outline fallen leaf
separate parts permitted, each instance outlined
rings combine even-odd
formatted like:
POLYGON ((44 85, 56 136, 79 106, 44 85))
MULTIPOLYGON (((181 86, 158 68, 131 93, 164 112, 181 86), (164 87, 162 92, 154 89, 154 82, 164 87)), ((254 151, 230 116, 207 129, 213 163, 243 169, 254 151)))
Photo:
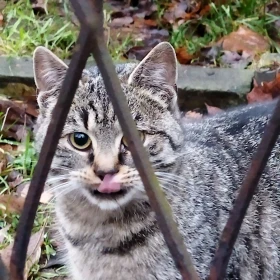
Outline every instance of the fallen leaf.
POLYGON ((194 55, 188 53, 186 48, 182 47, 177 49, 176 50, 176 54, 177 58, 181 65, 182 64, 189 64, 194 57, 194 55))
POLYGON ((5 228, 0 229, 0 243, 4 243, 2 242, 6 239, 8 231, 11 226, 12 225, 8 225, 4 227, 5 228))
MULTIPOLYGON (((41 255, 41 247, 43 243, 44 237, 44 229, 41 229, 40 231, 31 235, 27 251, 27 260, 25 265, 25 269, 24 278, 26 280, 28 276, 28 274, 32 266, 38 262, 41 255)), ((14 243, 12 243, 9 245, 4 249, 0 251, 0 255, 3 262, 7 269, 9 269, 10 259, 11 259, 12 251, 14 243)))
POLYGON ((126 17, 122 17, 113 19, 109 24, 110 27, 114 27, 116 28, 126 26, 128 26, 134 22, 132 21, 134 21, 132 17, 128 16, 126 17))
POLYGON ((206 108, 208 113, 208 115, 215 115, 219 113, 223 112, 223 110, 217 107, 211 106, 206 103, 205 104, 206 108))
MULTIPOLYGON (((24 198, 26 197, 29 189, 30 183, 31 182, 27 182, 25 183, 20 185, 17 189, 17 194, 24 198)), ((40 203, 46 204, 53 198, 53 194, 48 191, 43 191, 40 198, 40 203)))
POLYGON ((32 128, 34 124, 33 116, 27 113, 27 104, 23 102, 19 102, 0 98, 0 111, 4 113, 3 123, 0 129, 3 137, 8 138, 12 138, 18 141, 23 140, 26 136, 27 132, 27 128, 33 129, 32 128))
POLYGON ((276 77, 273 81, 269 82, 263 82, 259 85, 254 78, 254 86, 252 90, 252 91, 247 94, 247 99, 248 103, 260 102, 262 101, 271 100, 280 96, 280 73, 277 73, 276 77))
POLYGON ((17 213, 17 214, 21 213, 22 210, 24 205, 25 199, 26 198, 16 195, 1 195, 0 198, 0 202, 1 208, 4 212, 13 213, 17 213))
POLYGON ((7 179, 9 187, 12 188, 14 188, 22 183, 23 179, 23 175, 20 173, 14 170, 11 172, 10 172, 7 179))
POLYGON ((244 26, 240 26, 237 31, 235 31, 229 34, 222 38, 218 41, 218 44, 223 44, 223 50, 225 50, 235 52, 244 51, 252 56, 258 53, 262 53, 266 51, 270 48, 270 45, 268 39, 261 35, 249 29, 248 27, 244 26))
POLYGON ((2 27, 4 23, 4 17, 2 13, 0 11, 0 27, 2 27))

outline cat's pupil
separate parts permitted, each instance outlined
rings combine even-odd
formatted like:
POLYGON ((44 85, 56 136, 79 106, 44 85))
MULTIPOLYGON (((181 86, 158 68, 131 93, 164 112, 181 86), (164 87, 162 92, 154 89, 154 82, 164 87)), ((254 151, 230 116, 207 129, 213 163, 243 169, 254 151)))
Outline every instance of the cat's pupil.
POLYGON ((76 145, 81 146, 83 146, 87 144, 89 137, 87 135, 83 133, 77 132, 78 133, 74 133, 74 140, 76 144, 76 145))

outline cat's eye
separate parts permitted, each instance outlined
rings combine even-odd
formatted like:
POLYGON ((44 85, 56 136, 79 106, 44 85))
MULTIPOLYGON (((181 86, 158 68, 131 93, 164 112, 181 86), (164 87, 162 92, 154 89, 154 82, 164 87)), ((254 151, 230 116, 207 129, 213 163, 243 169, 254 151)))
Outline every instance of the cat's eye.
POLYGON ((79 150, 86 150, 91 145, 91 141, 88 135, 84 133, 80 132, 76 132, 69 135, 69 141, 73 147, 79 150))
MULTIPOLYGON (((145 135, 143 131, 137 131, 139 132, 139 136, 142 142, 144 142, 145 138, 145 135)), ((127 139, 123 136, 121 141, 124 146, 127 147, 128 147, 128 143, 127 139)))

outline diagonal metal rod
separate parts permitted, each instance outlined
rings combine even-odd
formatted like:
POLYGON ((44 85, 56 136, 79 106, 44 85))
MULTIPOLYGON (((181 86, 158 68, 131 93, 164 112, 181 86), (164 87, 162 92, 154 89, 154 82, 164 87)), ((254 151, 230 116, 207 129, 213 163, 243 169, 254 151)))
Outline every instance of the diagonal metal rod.
POLYGON ((272 115, 266 127, 261 141, 256 152, 253 157, 250 167, 244 180, 242 186, 235 202, 233 208, 226 225, 222 233, 220 240, 219 245, 211 265, 209 280, 220 280, 224 279, 226 273, 226 269, 236 240, 244 218, 249 205, 257 188, 260 179, 268 160, 272 150, 275 145, 280 133, 280 99, 279 99, 272 115))
POLYGON ((112 103, 125 137, 129 139, 128 146, 132 155, 135 164, 146 190, 152 208, 156 214, 158 223, 174 261, 184 280, 198 280, 199 278, 195 270, 190 257, 187 251, 182 237, 173 218, 171 207, 168 203, 150 164, 148 156, 139 137, 135 124, 128 107, 126 98, 122 91, 119 80, 116 74, 114 65, 104 41, 103 30, 103 1, 99 0, 92 0, 91 3, 85 0, 76 1, 70 0, 73 6, 77 17, 83 24, 89 24, 92 29, 92 53, 95 59, 97 65, 102 75, 106 90, 112 103), (86 10, 82 9, 86 6, 86 10))
POLYGON ((22 214, 21 214, 17 231, 10 264, 10 268, 11 280, 24 280, 24 271, 28 245, 30 238, 30 236, 39 202, 51 164, 63 127, 81 76, 81 74, 85 66, 90 53, 90 32, 89 28, 82 28, 76 46, 77 50, 74 54, 62 85, 61 91, 58 98, 57 103, 53 111, 52 117, 42 147, 39 157, 25 202, 22 214))

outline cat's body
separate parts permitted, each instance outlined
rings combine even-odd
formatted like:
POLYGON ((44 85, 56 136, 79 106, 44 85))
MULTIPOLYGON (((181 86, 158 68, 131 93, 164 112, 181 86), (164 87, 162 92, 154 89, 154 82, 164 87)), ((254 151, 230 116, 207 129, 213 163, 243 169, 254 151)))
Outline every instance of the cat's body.
MULTIPOLYGON (((180 279, 180 275, 174 265, 150 207, 141 182, 136 172, 129 152, 121 142, 121 131, 112 107, 106 94, 99 71, 95 68, 90 72, 85 72, 72 107, 53 163, 51 176, 52 184, 58 184, 55 190, 57 196, 56 209, 60 233, 63 237, 67 253, 66 260, 70 273, 75 280, 129 280, 167 280, 180 279), (74 150, 67 141, 66 135, 74 132, 87 133, 90 137, 92 146, 83 150, 74 150), (116 196, 118 185, 110 182, 111 174, 120 180, 126 193, 116 196), (98 175, 102 182, 92 175, 92 170, 98 175), (108 171, 102 173, 100 169, 108 171), (108 194, 113 196, 105 198, 108 194)), ((259 144, 265 126, 274 107, 274 103, 269 103, 243 107, 233 111, 197 121, 181 121, 174 100, 175 91, 174 56, 168 44, 162 44, 139 66, 132 65, 120 66, 117 70, 133 116, 139 130, 145 132, 144 144, 147 148, 153 165, 170 203, 189 252, 202 279, 207 277, 211 260, 217 247, 217 243, 254 152, 259 144)), ((278 141, 244 221, 228 268, 227 279, 280 279, 280 178, 279 171, 280 145, 278 141)), ((50 112, 61 83, 50 89, 51 75, 46 75, 48 83, 44 82, 40 69, 51 74, 51 64, 56 65, 56 77, 60 78, 57 73, 63 73, 52 55, 39 48, 35 57, 36 83, 42 92, 39 98, 41 113, 38 120, 36 140, 39 151, 50 119, 50 112), (43 63, 50 65, 42 68, 43 63)))

